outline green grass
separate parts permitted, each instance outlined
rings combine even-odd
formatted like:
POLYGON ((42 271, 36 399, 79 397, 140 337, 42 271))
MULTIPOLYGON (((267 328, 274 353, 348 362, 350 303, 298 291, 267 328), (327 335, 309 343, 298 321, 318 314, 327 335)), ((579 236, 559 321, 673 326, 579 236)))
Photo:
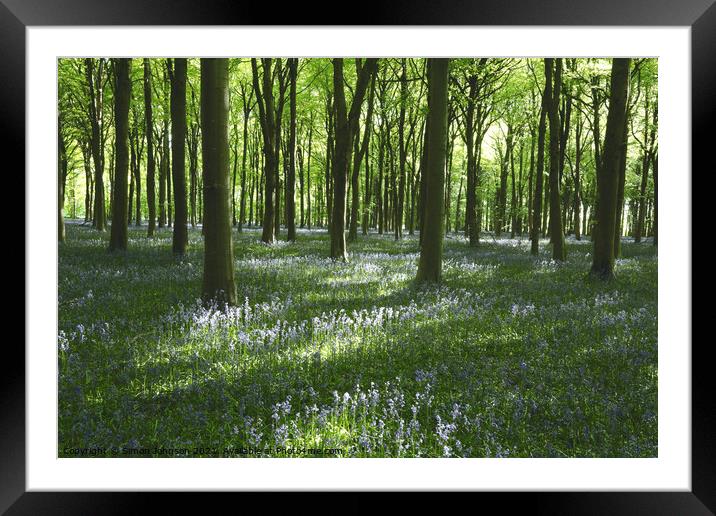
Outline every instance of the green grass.
POLYGON ((419 250, 417 238, 396 242, 390 236, 369 235, 350 245, 351 263, 332 263, 327 257, 329 242, 325 232, 299 232, 298 243, 264 246, 257 230, 234 234, 237 288, 243 306, 229 310, 203 308, 199 302, 203 246, 199 230, 190 230, 190 248, 182 260, 171 256, 171 229, 162 229, 154 239, 145 238, 146 229, 130 228, 129 252, 121 256, 107 253, 107 236, 76 224, 67 224, 67 241, 59 249, 59 456, 77 456, 77 449, 104 448, 95 454, 107 456, 327 456, 600 457, 652 457, 657 455, 657 264, 654 246, 625 242, 614 283, 588 282, 591 243, 568 241, 568 261, 560 266, 550 261, 546 241, 539 258, 531 258, 527 240, 495 240, 487 235, 478 249, 470 248, 462 238, 446 240, 443 284, 439 287, 418 287, 413 283, 419 250))

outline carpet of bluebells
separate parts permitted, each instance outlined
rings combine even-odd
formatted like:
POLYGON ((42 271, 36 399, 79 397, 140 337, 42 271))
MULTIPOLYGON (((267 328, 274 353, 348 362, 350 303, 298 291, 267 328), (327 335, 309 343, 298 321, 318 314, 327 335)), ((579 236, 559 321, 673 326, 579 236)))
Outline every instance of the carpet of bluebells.
POLYGON ((652 244, 625 241, 615 281, 606 285, 588 280, 591 242, 568 240, 568 260, 564 265, 551 261, 546 240, 539 258, 530 257, 528 240, 485 237, 479 249, 470 248, 464 239, 450 235, 445 244, 444 279, 440 287, 414 285, 419 249, 415 236, 396 243, 390 234, 362 236, 350 246, 350 263, 333 263, 327 256, 329 241, 325 230, 299 230, 296 244, 263 245, 255 228, 234 235, 236 280, 240 301, 239 307, 204 307, 199 300, 204 246, 199 228, 190 230, 190 249, 184 258, 172 257, 170 228, 147 240, 144 228, 130 228, 128 253, 115 255, 106 252, 108 237, 78 223, 67 223, 67 243, 60 245, 58 302, 59 456, 76 456, 76 449, 136 450, 138 456, 313 456, 325 452, 344 457, 652 457, 657 455, 657 256, 652 244))

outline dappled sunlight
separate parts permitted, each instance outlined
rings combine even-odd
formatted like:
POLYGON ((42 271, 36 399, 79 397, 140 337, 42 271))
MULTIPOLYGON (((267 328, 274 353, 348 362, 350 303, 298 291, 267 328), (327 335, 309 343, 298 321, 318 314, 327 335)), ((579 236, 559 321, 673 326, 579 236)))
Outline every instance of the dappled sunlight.
MULTIPOLYGON (((651 455, 656 450, 656 298, 651 294, 584 283, 585 256, 557 265, 546 257, 532 258, 528 249, 486 242, 477 252, 459 242, 446 244, 443 285, 417 288, 411 281, 417 267, 417 253, 392 254, 393 241, 373 234, 355 244, 349 263, 335 262, 310 250, 325 248, 326 236, 309 236, 291 245, 267 249, 272 254, 236 258, 238 291, 246 293, 237 307, 204 306, 197 297, 202 274, 199 230, 189 231, 191 260, 156 259, 154 246, 140 246, 118 266, 113 256, 95 252, 91 228, 68 227, 69 241, 61 254, 59 358, 60 374, 60 439, 66 443, 187 445, 206 443, 207 427, 212 440, 224 447, 253 448, 256 455, 282 456, 275 448, 339 448, 345 456, 570 456, 651 455)), ((617 261, 618 281, 655 288, 656 261, 648 253, 617 261)), ((236 249, 248 245, 261 251, 252 233, 237 236, 236 249)))
POLYGON ((128 448, 134 456, 219 457, 654 457, 658 455, 658 285, 658 58, 490 57, 278 58, 266 57, 64 57, 57 60, 57 171, 48 177, 57 188, 58 324, 57 332, 58 438, 61 457, 93 447, 109 455, 128 448))

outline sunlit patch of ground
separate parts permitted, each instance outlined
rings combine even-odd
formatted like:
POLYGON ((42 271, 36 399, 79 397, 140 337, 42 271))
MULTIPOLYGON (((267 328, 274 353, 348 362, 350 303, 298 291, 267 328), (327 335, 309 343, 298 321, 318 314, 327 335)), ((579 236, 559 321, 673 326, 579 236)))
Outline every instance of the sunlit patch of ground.
POLYGON ((591 258, 590 242, 568 239, 569 260, 564 265, 551 261, 546 241, 539 258, 529 256, 529 240, 485 237, 477 250, 453 234, 445 243, 444 281, 440 287, 419 288, 413 284, 419 250, 416 236, 396 243, 391 234, 362 236, 350 245, 350 263, 334 263, 327 258, 328 238, 325 229, 299 230, 296 244, 263 245, 255 227, 234 235, 237 287, 242 303, 236 308, 204 307, 198 302, 203 264, 201 230, 190 230, 190 248, 182 260, 171 255, 171 229, 161 229, 153 240, 145 237, 146 228, 130 228, 129 251, 123 255, 107 254, 107 237, 83 225, 67 224, 67 243, 59 247, 59 455, 72 457, 69 448, 130 448, 152 456, 157 448, 189 450, 172 454, 192 456, 195 446, 210 449, 198 455, 233 455, 244 449, 259 455, 312 455, 311 449, 341 449, 341 456, 602 457, 657 456, 657 260, 654 246, 625 241, 615 282, 606 285, 585 281, 591 258))

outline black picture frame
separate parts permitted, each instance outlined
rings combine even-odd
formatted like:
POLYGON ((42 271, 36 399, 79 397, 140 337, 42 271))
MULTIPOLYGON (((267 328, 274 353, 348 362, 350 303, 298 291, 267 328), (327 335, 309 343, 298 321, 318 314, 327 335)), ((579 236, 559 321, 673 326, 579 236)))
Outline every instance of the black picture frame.
MULTIPOLYGON (((215 0, 126 0, 113 2, 94 0, 0 0, 0 147, 4 171, 14 173, 25 166, 25 31, 28 26, 51 25, 222 25, 344 24, 347 19, 354 25, 458 25, 691 26, 692 170, 713 171, 713 162, 707 155, 715 140, 716 106, 716 7, 713 0, 511 0, 458 1, 454 0, 400 0, 389 2, 362 1, 358 10, 344 12, 338 20, 323 19, 317 11, 330 12, 298 2, 280 7, 272 4, 270 15, 265 4, 256 2, 244 3, 215 0), (15 158, 14 168, 7 164, 15 158)), ((712 394, 716 389, 708 355, 709 341, 669 343, 692 347, 692 492, 480 493, 504 506, 508 504, 528 505, 530 512, 556 514, 713 514, 716 510, 716 405, 712 394)), ((136 512, 152 497, 160 497, 165 510, 185 503, 185 496, 176 494, 26 492, 25 421, 25 354, 22 347, 6 337, 0 407, 0 510, 12 514, 106 514, 136 512)), ((26 277, 33 272, 25 268, 26 277)))

